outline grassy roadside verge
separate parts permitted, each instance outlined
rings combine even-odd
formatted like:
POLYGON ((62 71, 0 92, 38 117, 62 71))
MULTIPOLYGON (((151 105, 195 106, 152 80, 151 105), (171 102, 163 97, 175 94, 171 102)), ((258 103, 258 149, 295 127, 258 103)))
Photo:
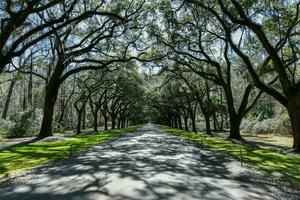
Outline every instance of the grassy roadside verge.
POLYGON ((258 147, 252 147, 248 145, 244 144, 235 144, 229 140, 225 140, 220 138, 207 136, 203 134, 198 134, 191 132, 178 129, 172 128, 165 126, 160 126, 161 129, 171 134, 192 142, 199 145, 203 143, 204 145, 212 150, 219 151, 230 155, 238 159, 240 158, 240 149, 242 150, 244 162, 253 166, 257 169, 278 180, 286 181, 293 184, 300 184, 300 159, 299 157, 287 155, 275 152, 270 150, 262 149, 258 147))
POLYGON ((82 136, 78 136, 61 141, 45 142, 38 142, 27 144, 21 144, 13 146, 4 150, 0 151, 0 178, 6 177, 11 174, 21 170, 30 169, 47 163, 54 162, 61 159, 65 158, 69 156, 71 151, 74 153, 84 150, 88 148, 123 135, 127 133, 135 131, 140 126, 133 126, 128 128, 103 131, 95 134, 82 136))

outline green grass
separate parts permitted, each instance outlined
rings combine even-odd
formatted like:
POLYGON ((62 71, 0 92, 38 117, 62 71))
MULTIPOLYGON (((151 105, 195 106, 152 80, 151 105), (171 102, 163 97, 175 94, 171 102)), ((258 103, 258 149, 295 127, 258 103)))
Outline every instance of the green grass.
POLYGON ((164 126, 160 126, 160 128, 173 135, 179 136, 179 137, 193 142, 199 145, 199 144, 203 143, 207 147, 213 150, 220 151, 228 154, 238 159, 240 158, 240 149, 242 150, 243 158, 244 162, 253 166, 257 169, 269 175, 273 178, 293 183, 300 184, 300 159, 299 157, 287 155, 257 147, 252 147, 248 145, 244 144, 236 144, 229 140, 225 140, 220 138, 207 136, 203 134, 198 134, 191 132, 164 126))
POLYGON ((70 154, 71 146, 72 144, 72 152, 75 153, 81 151, 98 144, 115 138, 136 130, 139 126, 133 126, 128 128, 103 131, 96 134, 75 137, 63 140, 64 141, 42 142, 38 142, 27 144, 21 144, 13 146, 4 150, 0 151, 0 179, 21 170, 30 169, 50 162, 54 162, 69 156, 70 154))

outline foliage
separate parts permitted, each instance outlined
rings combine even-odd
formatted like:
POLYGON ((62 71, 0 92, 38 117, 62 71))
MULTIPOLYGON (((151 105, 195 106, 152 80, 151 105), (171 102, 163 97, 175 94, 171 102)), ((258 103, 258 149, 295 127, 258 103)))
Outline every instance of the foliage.
POLYGON ((287 134, 291 134, 291 127, 289 119, 287 118, 284 120, 279 119, 281 118, 267 118, 269 119, 259 120, 252 120, 247 119, 243 120, 242 125, 241 123, 241 128, 244 132, 248 133, 261 134, 267 134, 271 133, 276 134, 283 134, 281 135, 287 134))
POLYGON ((15 123, 10 120, 4 119, 0 119, 0 135, 3 137, 7 137, 10 133, 11 129, 15 126, 15 123))
POLYGON ((36 135, 39 130, 41 123, 42 117, 41 110, 37 109, 28 109, 24 111, 11 116, 9 120, 1 120, 0 125, 1 135, 2 133, 3 137, 10 138, 16 138, 23 137, 32 136, 36 135))

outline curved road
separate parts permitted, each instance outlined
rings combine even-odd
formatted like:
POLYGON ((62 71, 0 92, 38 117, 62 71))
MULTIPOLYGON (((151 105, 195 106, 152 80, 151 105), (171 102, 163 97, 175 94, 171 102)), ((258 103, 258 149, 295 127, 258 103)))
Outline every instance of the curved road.
POLYGON ((196 148, 177 138, 163 133, 155 126, 148 124, 135 132, 111 142, 94 147, 78 156, 55 164, 42 167, 20 176, 12 180, 8 180, 0 185, 0 199, 7 200, 14 199, 23 200, 28 199, 32 200, 36 199, 59 200, 65 199, 76 200, 95 199, 104 200, 108 199, 121 200, 130 199, 134 200, 161 199, 180 199, 184 200, 203 199, 219 199, 224 200, 228 199, 247 200, 259 199, 263 200, 274 199, 296 199, 298 194, 285 191, 279 187, 267 181, 261 176, 239 166, 239 163, 224 155, 196 148))

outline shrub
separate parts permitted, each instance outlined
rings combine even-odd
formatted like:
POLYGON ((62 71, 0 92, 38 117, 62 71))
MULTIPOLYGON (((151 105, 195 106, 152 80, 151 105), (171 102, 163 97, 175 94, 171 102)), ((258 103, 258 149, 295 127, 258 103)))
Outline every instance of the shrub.
POLYGON ((5 119, 0 119, 0 135, 3 137, 7 137, 7 134, 8 136, 11 130, 15 125, 15 123, 13 121, 5 119))
POLYGON ((54 132, 57 133, 62 133, 62 134, 66 132, 66 130, 64 126, 62 125, 56 125, 54 129, 54 132))
POLYGON ((257 120, 243 120, 242 125, 241 123, 241 128, 244 132, 258 134, 268 133, 281 134, 290 134, 291 132, 291 127, 290 122, 288 118, 271 118, 269 119, 265 119, 261 121, 257 120))
POLYGON ((3 118, 0 122, 0 131, 3 136, 9 138, 16 138, 21 137, 32 136, 36 135, 40 128, 42 119, 42 115, 40 110, 38 109, 29 109, 14 115, 12 116, 11 116, 9 120, 3 120, 3 118))

